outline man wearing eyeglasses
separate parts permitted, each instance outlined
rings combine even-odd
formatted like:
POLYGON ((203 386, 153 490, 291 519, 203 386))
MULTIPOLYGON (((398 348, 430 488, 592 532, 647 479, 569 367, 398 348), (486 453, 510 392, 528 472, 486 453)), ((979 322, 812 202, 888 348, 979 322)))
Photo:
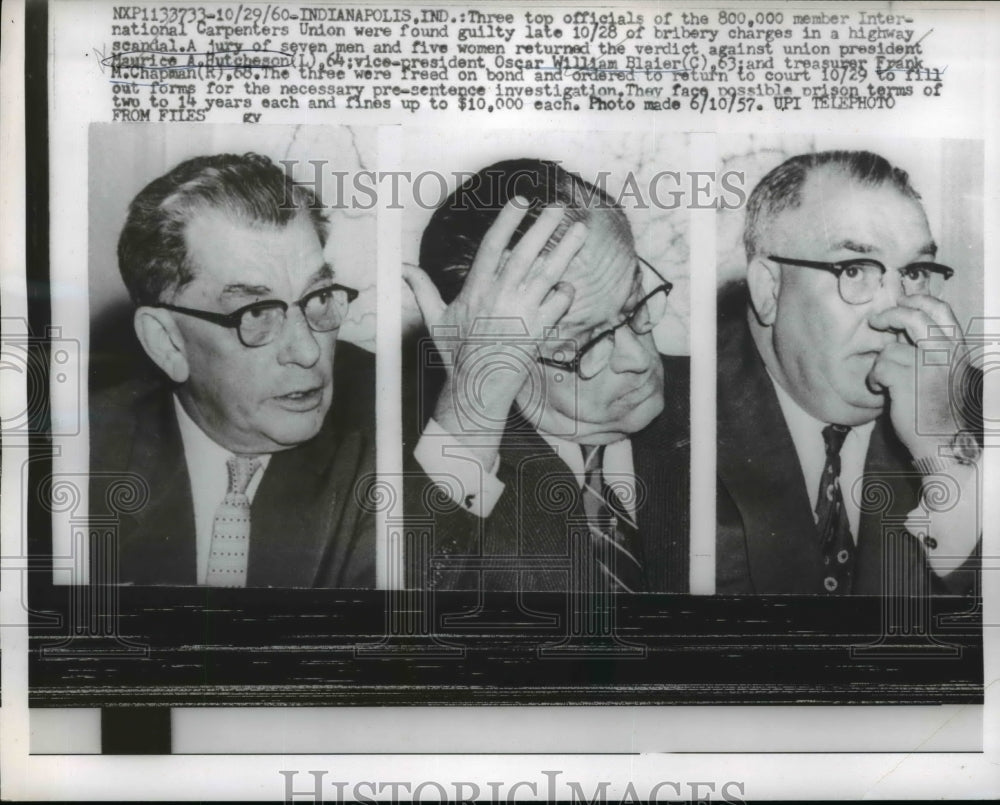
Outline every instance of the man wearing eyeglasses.
POLYGON ((408 515, 433 526, 433 539, 418 584, 441 589, 560 590, 598 587, 612 592, 687 591, 688 583, 689 384, 687 358, 659 355, 651 331, 666 313, 671 284, 637 255, 630 225, 622 209, 597 188, 551 162, 525 159, 497 163, 477 173, 436 210, 422 237, 419 267, 406 274, 431 336, 408 384, 422 384, 423 401, 406 405, 404 432, 418 430, 406 447, 412 454, 408 515), (436 502, 425 478, 444 492, 436 502))
POLYGON ((135 306, 134 325, 141 347, 160 371, 162 382, 151 389, 116 388, 92 404, 92 511, 105 505, 102 482, 118 472, 136 473, 148 485, 148 502, 133 515, 121 517, 118 535, 118 582, 140 584, 193 584, 230 587, 374 587, 374 532, 370 515, 360 510, 354 484, 373 470, 373 362, 369 353, 336 338, 357 291, 337 283, 334 269, 324 257, 326 226, 320 202, 309 189, 295 185, 266 157, 248 154, 202 157, 186 161, 148 185, 132 201, 118 245, 119 268, 135 306))
POLYGON ((949 365, 935 366, 925 346, 930 335, 939 353, 963 358, 962 329, 940 294, 954 270, 936 262, 936 250, 921 203, 906 174, 873 153, 839 151, 793 156, 762 179, 748 200, 744 237, 748 266, 745 293, 720 301, 718 388, 717 593, 880 594, 902 590, 909 594, 965 592, 973 575, 956 571, 974 550, 978 536, 977 464, 982 432, 968 406, 955 406, 949 365), (944 480, 962 489, 939 511, 927 489, 944 480))

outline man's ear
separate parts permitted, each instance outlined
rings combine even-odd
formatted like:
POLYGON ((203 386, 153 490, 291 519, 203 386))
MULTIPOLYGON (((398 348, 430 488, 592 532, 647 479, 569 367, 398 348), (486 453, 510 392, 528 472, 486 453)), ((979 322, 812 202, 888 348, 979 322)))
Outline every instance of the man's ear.
POLYGON ((188 379, 189 369, 184 340, 171 314, 165 309, 141 306, 134 313, 134 325, 136 334, 145 352, 162 371, 176 383, 183 383, 188 379))
POLYGON ((764 326, 771 326, 776 318, 781 277, 780 270, 778 266, 760 257, 755 257, 748 266, 747 281, 751 305, 760 324, 764 326))

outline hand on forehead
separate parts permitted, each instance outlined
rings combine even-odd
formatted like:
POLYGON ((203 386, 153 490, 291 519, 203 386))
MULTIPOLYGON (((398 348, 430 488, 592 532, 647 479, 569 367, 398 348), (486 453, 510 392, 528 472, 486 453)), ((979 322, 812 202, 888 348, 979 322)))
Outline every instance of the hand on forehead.
POLYGON ((586 241, 569 266, 563 279, 573 284, 575 292, 574 300, 562 323, 564 327, 582 329, 612 323, 619 317, 626 302, 637 293, 637 260, 632 233, 627 220, 621 210, 598 210, 593 212, 588 223, 588 235, 586 241))

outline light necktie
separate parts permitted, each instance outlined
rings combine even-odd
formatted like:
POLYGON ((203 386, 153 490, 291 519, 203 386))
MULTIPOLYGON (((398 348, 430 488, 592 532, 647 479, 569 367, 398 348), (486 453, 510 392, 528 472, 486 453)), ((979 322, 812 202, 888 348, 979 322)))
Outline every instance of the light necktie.
POLYGON ((826 463, 821 477, 815 510, 824 567, 824 592, 831 594, 850 594, 852 580, 855 546, 843 501, 840 480, 841 465, 840 452, 850 427, 839 425, 829 425, 822 430, 826 448, 826 463))
POLYGON ((610 579, 613 589, 620 592, 640 592, 643 588, 643 574, 641 560, 637 557, 636 547, 638 531, 635 523, 611 488, 604 483, 602 470, 604 446, 582 445, 584 468, 583 506, 592 538, 599 549, 597 561, 601 571, 610 579))
POLYGON ((250 517, 250 504, 246 491, 254 475, 260 466, 260 462, 256 457, 239 455, 227 459, 228 483, 227 492, 215 515, 208 565, 206 584, 210 586, 246 587, 249 542, 251 526, 250 517))

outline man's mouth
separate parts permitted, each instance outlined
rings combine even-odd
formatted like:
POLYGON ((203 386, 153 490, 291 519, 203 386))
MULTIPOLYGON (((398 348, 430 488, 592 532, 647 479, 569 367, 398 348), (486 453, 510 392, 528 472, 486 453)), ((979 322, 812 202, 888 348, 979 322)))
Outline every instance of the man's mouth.
POLYGON ((305 411, 309 411, 319 406, 322 400, 323 390, 323 386, 318 386, 313 388, 297 390, 288 393, 274 398, 280 406, 289 410, 301 412, 305 411))
POLYGON ((656 389, 656 384, 652 382, 647 382, 625 393, 619 398, 619 402, 633 405, 637 405, 652 396, 656 389))

